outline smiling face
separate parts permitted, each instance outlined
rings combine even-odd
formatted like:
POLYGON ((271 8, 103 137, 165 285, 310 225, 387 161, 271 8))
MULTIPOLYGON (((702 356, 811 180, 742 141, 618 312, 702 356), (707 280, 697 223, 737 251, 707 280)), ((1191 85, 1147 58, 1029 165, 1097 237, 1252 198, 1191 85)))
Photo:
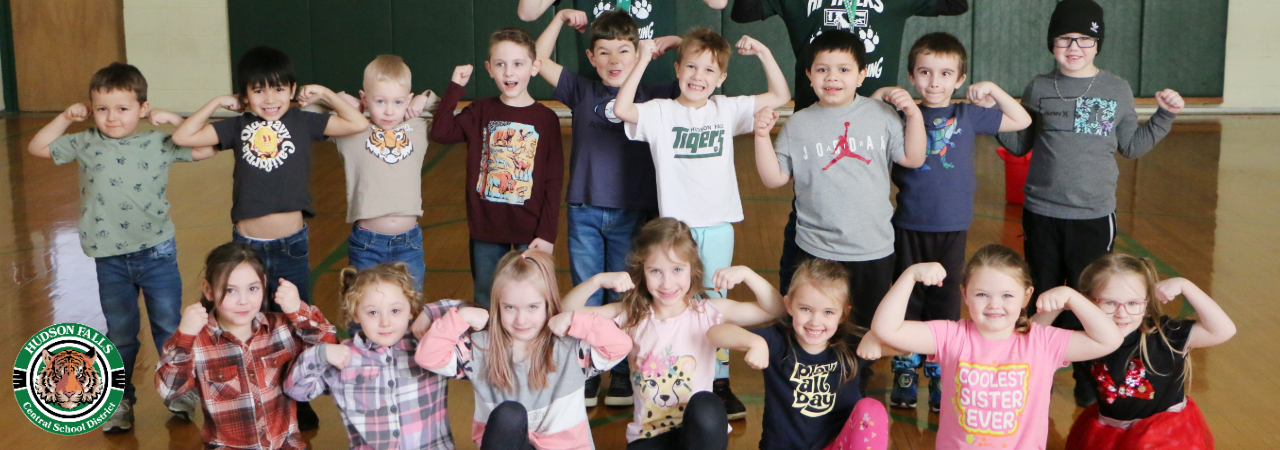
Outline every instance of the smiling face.
POLYGON ((1112 318, 1121 331, 1122 335, 1126 336, 1139 328, 1148 306, 1146 288, 1142 276, 1132 273, 1115 273, 1106 281, 1105 285, 1094 300, 1104 312, 1113 308, 1112 318), (1131 310, 1139 312, 1132 314, 1131 310))
POLYGON ((705 50, 684 57, 675 65, 681 94, 678 100, 685 106, 692 107, 700 107, 704 105, 715 89, 720 87, 727 77, 727 73, 719 65, 713 52, 705 50))
POLYGON ((361 294, 360 303, 356 310, 356 319, 360 324, 365 335, 371 342, 380 346, 388 347, 397 343, 405 336, 412 318, 410 301, 405 295, 402 288, 389 283, 379 282, 367 286, 361 294))
POLYGON ((850 307, 824 293, 808 282, 794 288, 785 298, 788 313, 791 317, 797 339, 805 350, 816 354, 826 347, 849 311, 850 307))
POLYGON ((244 99, 248 106, 249 111, 268 121, 275 121, 280 119, 288 110, 296 88, 295 83, 287 86, 268 86, 262 84, 249 86, 244 99))
POLYGON ((638 60, 635 45, 632 41, 620 39, 604 40, 595 40, 592 48, 586 52, 591 65, 595 67, 603 83, 607 86, 620 87, 631 72, 638 60))
POLYGON ((922 98, 924 105, 930 107, 944 107, 948 105, 953 94, 958 87, 962 85, 966 78, 959 70, 960 63, 959 58, 953 55, 923 54, 918 55, 915 64, 915 68, 909 75, 909 79, 922 98))
POLYGON ((374 125, 387 130, 392 129, 404 122, 405 112, 411 102, 413 95, 409 88, 394 81, 365 80, 364 89, 360 93, 362 101, 374 125))
POLYGON ((529 82, 532 77, 537 74, 541 64, 530 53, 527 48, 510 41, 502 41, 490 47, 490 58, 485 64, 486 69, 494 80, 501 92, 501 96, 505 99, 514 99, 526 96, 529 82))
POLYGON ((138 103, 136 92, 120 89, 108 91, 91 91, 91 100, 92 110, 96 126, 101 132, 114 139, 126 137, 134 132, 138 123, 147 113, 149 109, 149 102, 138 103))
MULTIPOLYGON (((1068 48, 1054 47, 1053 53, 1061 72, 1065 75, 1075 77, 1083 77, 1092 76, 1095 69, 1093 63, 1098 51, 1097 44, 1089 48, 1080 48, 1077 42, 1072 42, 1068 48)), ((1068 33, 1060 37, 1079 38, 1089 36, 1079 33, 1068 33)))
POLYGON ((654 302, 654 306, 671 307, 677 307, 685 304, 692 283, 690 263, 678 257, 674 250, 670 249, 663 251, 652 251, 644 263, 645 283, 654 302))
POLYGON ((220 293, 215 292, 216 287, 210 285, 206 282, 202 282, 206 298, 215 300, 218 323, 225 329, 242 328, 251 324, 256 315, 260 312, 265 290, 265 280, 247 263, 240 263, 230 274, 220 293))
POLYGON ((856 90, 862 83, 867 75, 865 69, 859 70, 857 61, 852 53, 841 51, 823 51, 816 54, 810 67, 806 72, 810 79, 813 88, 819 99, 819 105, 826 107, 838 107, 846 105, 853 101, 856 94, 856 90))
POLYGON ((1032 293, 1032 287, 1025 287, 1016 279, 999 269, 990 267, 980 267, 971 275, 967 284, 962 287, 962 293, 971 318, 983 333, 1005 333, 1012 332, 1032 293))
POLYGON ((523 280, 508 283, 503 286, 501 292, 497 293, 500 300, 498 305, 502 328, 516 341, 530 342, 537 337, 545 325, 548 318, 547 307, 547 300, 532 280, 523 280))

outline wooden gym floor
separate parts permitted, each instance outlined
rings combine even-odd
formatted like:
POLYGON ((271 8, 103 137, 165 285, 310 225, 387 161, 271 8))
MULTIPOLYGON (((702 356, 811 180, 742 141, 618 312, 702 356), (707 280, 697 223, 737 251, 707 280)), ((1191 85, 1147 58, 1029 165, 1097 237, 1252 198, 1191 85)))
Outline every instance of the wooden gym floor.
MULTIPOLYGON (((1280 382, 1269 359, 1280 352, 1280 316, 1267 281, 1280 273, 1280 155, 1268 133, 1280 128, 1280 116, 1201 116, 1179 118, 1171 134, 1152 152, 1138 161, 1121 160, 1117 215, 1120 229, 1115 250, 1155 258, 1163 276, 1185 276, 1214 296, 1238 324, 1239 335, 1221 347, 1194 351, 1194 385, 1191 393, 1206 414, 1220 448, 1280 448, 1280 382)), ((93 261, 81 252, 77 232, 77 185, 75 164, 59 166, 26 154, 25 145, 53 114, 21 114, 0 119, 4 158, 0 159, 0 347, 0 363, 14 361, 21 344, 35 332, 52 323, 81 322, 106 330, 98 302, 93 261)), ((0 396, 0 448, 153 449, 200 449, 198 425, 172 420, 152 386, 156 355, 143 320, 143 345, 134 373, 139 399, 134 432, 106 436, 97 430, 75 437, 58 437, 38 429, 23 417, 9 387, 0 396)), ((432 145, 423 168, 424 233, 427 273, 425 299, 471 298, 463 193, 465 147, 432 145)), ((228 153, 200 163, 174 165, 168 192, 177 237, 186 303, 196 301, 203 255, 231 238, 230 207, 232 157, 228 153)), ((346 264, 345 188, 341 162, 332 144, 317 145, 311 187, 318 216, 310 220, 313 296, 327 317, 337 318, 336 272, 346 264)), ((750 136, 737 139, 737 166, 746 220, 738 224, 735 263, 748 265, 776 282, 782 231, 790 207, 791 189, 766 190, 756 174, 750 136)), ((1021 250, 1020 208, 1004 204, 1003 170, 990 137, 978 142, 976 216, 969 234, 969 251, 994 241, 1021 250)), ((733 386, 748 408, 748 420, 732 422, 731 449, 757 449, 763 398, 760 375, 742 364, 740 355, 733 357, 733 386)), ((891 446, 898 449, 933 449, 938 416, 929 414, 923 399, 917 411, 891 410, 891 446)), ((1061 448, 1074 417, 1081 412, 1072 404, 1070 372, 1058 372, 1052 402, 1049 448, 1061 448)), ((600 406, 589 413, 598 449, 624 449, 624 430, 631 411, 600 406)), ((322 422, 320 430, 302 435, 317 448, 346 448, 347 439, 338 411, 329 397, 314 401, 322 422)), ((450 414, 458 448, 475 448, 469 438, 473 396, 466 381, 451 384, 450 414)), ((888 362, 876 364, 869 395, 888 401, 888 362)), ((556 249, 562 290, 570 286, 564 225, 556 249)), ((1179 301, 1164 307, 1167 314, 1191 314, 1179 301)), ((732 296, 750 298, 748 290, 739 287, 732 296)), ((571 133, 564 127, 566 155, 571 133)))

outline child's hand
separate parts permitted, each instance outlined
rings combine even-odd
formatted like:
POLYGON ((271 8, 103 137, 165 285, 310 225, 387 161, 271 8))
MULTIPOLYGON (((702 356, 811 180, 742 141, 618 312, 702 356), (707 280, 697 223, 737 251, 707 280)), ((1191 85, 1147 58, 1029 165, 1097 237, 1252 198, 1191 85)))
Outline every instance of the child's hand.
POLYGON ((472 74, 474 67, 469 64, 456 67, 451 79, 452 82, 462 86, 466 86, 472 74))
POLYGON ((867 98, 874 100, 884 101, 887 95, 891 92, 899 88, 895 86, 887 86, 878 89, 867 98))
POLYGON ((572 323, 574 312, 572 311, 566 311, 568 312, 563 312, 551 318, 547 321, 547 325, 552 333, 557 336, 562 337, 566 335, 572 323))
POLYGON ((583 11, 572 9, 565 9, 558 12, 555 17, 557 20, 561 20, 566 24, 580 32, 584 32, 588 23, 587 15, 583 11))
POLYGON ((427 93, 414 96, 406 110, 405 120, 413 119, 422 115, 422 113, 430 107, 434 110, 433 98, 438 101, 429 90, 427 93))
POLYGON ((983 81, 972 84, 967 91, 967 98, 972 104, 986 108, 990 108, 996 106, 996 101, 992 94, 993 92, 1002 91, 995 83, 988 81, 983 81))
POLYGON ((657 50, 656 43, 650 39, 644 39, 639 41, 638 54, 638 58, 644 59, 642 58, 656 59, 660 54, 657 50))
POLYGON ((758 341, 748 349, 744 357, 744 361, 752 368, 758 370, 762 370, 768 367, 769 363, 769 355, 767 345, 761 345, 758 341))
POLYGON ((203 304, 198 302, 188 306, 184 309, 181 318, 177 331, 187 335, 197 335, 208 323, 209 315, 203 304))
POLYGON ((349 348, 345 345, 329 344, 325 343, 320 345, 325 345, 324 351, 328 363, 338 369, 343 369, 351 362, 351 353, 349 348))
POLYGON ((319 101, 325 98, 329 95, 334 94, 328 88, 320 85, 313 84, 304 86, 298 90, 297 99, 300 105, 306 106, 314 102, 319 101))
POLYGON ((716 291, 728 290, 745 281, 747 277, 755 275, 755 272, 750 268, 746 266, 735 266, 731 267, 717 269, 713 276, 713 281, 716 291))
POLYGON ((424 311, 420 311, 417 317, 411 325, 410 331, 416 338, 421 339, 429 329, 433 321, 430 315, 424 311))
POLYGON ((180 126, 183 121, 182 117, 172 112, 158 109, 152 109, 149 114, 149 120, 152 125, 157 126, 164 124, 171 124, 175 126, 180 126))
POLYGON ((1157 298, 1163 305, 1175 299, 1185 291, 1185 285, 1192 283, 1184 278, 1171 278, 1158 282, 1154 287, 1157 298))
POLYGON ((620 293, 636 288, 628 272, 611 272, 598 274, 594 277, 599 285, 603 289, 610 289, 620 293))
POLYGON ((471 326, 472 329, 478 331, 486 327, 489 321, 489 311, 485 309, 476 307, 465 307, 457 310, 460 317, 471 326))
POLYGON ((766 106, 755 114, 755 136, 762 137, 768 138, 780 115, 770 107, 766 106))
POLYGON ((529 244, 528 249, 534 250, 541 251, 547 254, 553 254, 554 244, 551 243, 540 238, 536 238, 529 244))
POLYGON ((1069 310, 1069 301, 1076 292, 1068 286, 1060 286, 1051 289, 1040 294, 1037 301, 1037 309, 1038 313, 1069 310))
POLYGON ((938 263, 919 263, 909 267, 907 270, 912 276, 914 280, 927 286, 941 286, 946 276, 946 271, 942 265, 938 263))
POLYGON ((279 278, 279 286, 276 291, 274 297, 275 302, 285 314, 293 313, 299 310, 302 302, 297 288, 294 284, 283 278, 279 278))
POLYGON ((1180 113, 1185 105, 1184 99, 1182 97, 1179 93, 1171 89, 1166 89, 1154 94, 1159 107, 1175 114, 1180 113))
POLYGON ((877 360, 883 356, 881 344, 878 339, 874 337, 874 334, 869 333, 862 338, 862 339, 856 350, 856 355, 864 360, 871 361, 877 360))
POLYGON ((907 116, 919 115, 920 111, 914 100, 905 89, 895 87, 889 90, 885 95, 884 100, 894 105, 895 108, 902 111, 907 116))
POLYGON ((364 113, 364 104, 360 99, 353 96, 345 92, 341 92, 336 94, 342 102, 343 101, 350 105, 358 111, 364 113))
POLYGON ((662 36, 654 39, 656 56, 661 56, 671 49, 677 48, 682 42, 682 38, 678 36, 662 36))
POLYGON ((766 46, 757 40, 746 35, 743 35, 737 43, 736 46, 739 54, 748 56, 764 54, 768 54, 769 50, 766 46))
POLYGON ((216 98, 220 107, 229 111, 238 112, 242 111, 243 107, 241 100, 237 96, 229 95, 224 95, 216 98))
POLYGON ((68 107, 62 114, 64 118, 73 122, 80 122, 86 120, 89 116, 89 110, 83 103, 77 103, 68 107))

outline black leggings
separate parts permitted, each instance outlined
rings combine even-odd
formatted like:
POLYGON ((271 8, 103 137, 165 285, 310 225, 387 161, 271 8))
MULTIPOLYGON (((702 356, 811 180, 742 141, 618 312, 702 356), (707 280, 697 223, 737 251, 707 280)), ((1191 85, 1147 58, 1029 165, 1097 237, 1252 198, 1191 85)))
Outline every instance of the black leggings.
MULTIPOLYGON (((727 416, 723 402, 713 393, 704 391, 695 394, 687 403, 681 426, 665 433, 650 438, 634 440, 627 445, 628 450, 670 449, 693 450, 727 450, 727 416)), ((643 407, 637 403, 636 407, 643 407)), ((486 429, 486 439, 488 434, 486 429)))
POLYGON ((497 406, 489 416, 482 439, 480 449, 485 450, 511 449, 522 450, 535 450, 528 438, 528 416, 526 408, 520 403, 512 401, 505 401, 497 406))

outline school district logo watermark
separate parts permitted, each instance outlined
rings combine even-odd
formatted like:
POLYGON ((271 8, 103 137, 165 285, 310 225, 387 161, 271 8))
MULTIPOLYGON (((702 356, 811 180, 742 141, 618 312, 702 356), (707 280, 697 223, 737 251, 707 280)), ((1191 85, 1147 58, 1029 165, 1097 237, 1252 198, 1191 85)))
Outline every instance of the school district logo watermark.
POLYGON ((13 386, 18 405, 29 420, 42 429, 58 435, 78 435, 96 429, 115 412, 122 400, 125 376, 122 360, 115 346, 101 333, 91 327, 74 323, 64 323, 50 326, 37 333, 24 344, 15 363, 13 374, 13 386))

